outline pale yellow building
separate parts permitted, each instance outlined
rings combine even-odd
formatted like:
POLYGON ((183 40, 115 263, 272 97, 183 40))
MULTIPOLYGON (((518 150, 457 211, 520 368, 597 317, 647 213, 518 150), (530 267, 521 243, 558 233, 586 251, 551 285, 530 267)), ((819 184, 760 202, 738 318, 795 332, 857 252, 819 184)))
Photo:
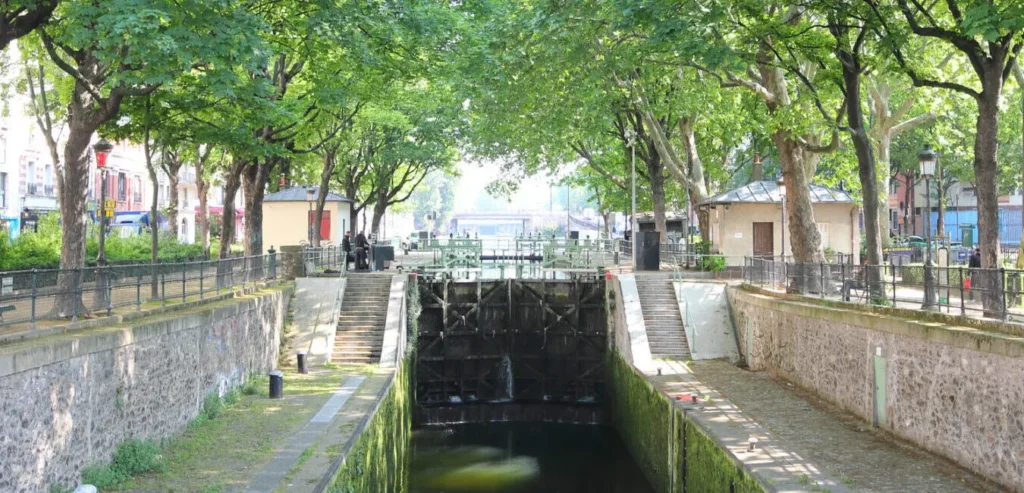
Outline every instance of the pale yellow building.
MULTIPOLYGON (((760 181, 748 184, 705 200, 700 203, 700 210, 708 214, 712 252, 724 255, 729 266, 742 266, 746 256, 767 257, 792 256, 788 221, 785 233, 785 244, 783 249, 782 209, 781 196, 775 181, 760 181)), ((854 264, 859 262, 860 242, 860 209, 848 192, 811 184, 810 189, 815 219, 822 238, 822 248, 839 253, 852 255, 854 264)))
MULTIPOLYGON (((274 193, 266 195, 263 202, 263 243, 266 248, 288 245, 309 244, 311 239, 315 198, 310 201, 310 196, 315 197, 317 193, 316 187, 308 187, 296 186, 274 193)), ((350 213, 354 200, 329 191, 326 200, 321 228, 321 245, 340 245, 345 232, 349 229, 350 213)))

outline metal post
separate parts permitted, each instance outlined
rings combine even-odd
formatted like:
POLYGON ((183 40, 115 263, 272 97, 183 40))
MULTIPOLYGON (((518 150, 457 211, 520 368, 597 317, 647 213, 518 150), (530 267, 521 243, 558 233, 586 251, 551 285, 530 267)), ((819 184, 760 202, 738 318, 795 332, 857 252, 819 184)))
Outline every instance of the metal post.
POLYGON ((959 267, 960 277, 960 302, 961 316, 965 316, 965 300, 964 285, 965 279, 964 274, 964 270, 962 266, 959 267))
POLYGON ((819 262, 819 286, 820 298, 824 298, 825 289, 824 280, 824 273, 823 275, 824 267, 824 263, 819 262))
POLYGON ((106 209, 105 205, 107 182, 107 172, 105 168, 100 169, 101 184, 102 182, 101 191, 100 205, 98 208, 100 212, 99 216, 100 222, 98 253, 97 264, 101 266, 105 265, 105 243, 106 221, 106 209))
POLYGON ((893 296, 892 303, 894 309, 896 306, 896 284, 895 265, 890 258, 890 268, 892 275, 892 290, 893 296))
POLYGON ((934 269, 932 257, 932 246, 931 221, 930 216, 931 212, 930 191, 930 178, 926 174, 925 178, 926 192, 925 236, 926 246, 925 252, 924 275, 924 297, 922 309, 927 310, 936 310, 934 269))
MULTIPOLYGON (((846 302, 850 302, 850 295, 848 289, 849 289, 846 277, 846 264, 841 262, 841 286, 840 293, 842 297, 842 301, 846 302)), ((865 278, 868 278, 867 273, 865 273, 865 278)))
POLYGON ((199 279, 200 289, 200 300, 204 299, 204 273, 205 261, 200 261, 200 275, 199 279))
POLYGON ((272 245, 268 252, 269 254, 269 274, 268 278, 276 278, 276 252, 272 245))
POLYGON ((137 312, 141 311, 141 295, 142 273, 142 269, 137 267, 136 292, 136 300, 137 312))
POLYGON ((630 137, 630 145, 632 150, 631 163, 632 208, 630 221, 631 227, 631 239, 630 237, 632 252, 632 265, 634 272, 637 268, 637 229, 638 224, 636 216, 636 178, 635 155, 635 134, 630 137))
POLYGON ((166 306, 166 293, 165 289, 166 279, 166 275, 165 271, 160 273, 161 281, 161 306, 166 306))
POLYGON ((186 282, 187 262, 183 262, 182 265, 182 302, 185 303, 187 295, 186 294, 186 282))
POLYGON ((1000 281, 1002 300, 1002 320, 1007 320, 1008 316, 1008 311, 1006 291, 1006 286, 1005 267, 1000 267, 999 271, 1000 275, 1000 281))
POLYGON ((106 310, 108 318, 112 312, 112 286, 110 282, 109 278, 106 273, 106 269, 105 267, 100 269, 103 275, 102 277, 104 280, 104 286, 106 297, 107 305, 106 310))
POLYGON ((38 283, 37 281, 38 273, 37 269, 32 269, 32 283, 31 290, 32 288, 31 307, 31 329, 35 330, 36 326, 36 307, 37 287, 38 283))

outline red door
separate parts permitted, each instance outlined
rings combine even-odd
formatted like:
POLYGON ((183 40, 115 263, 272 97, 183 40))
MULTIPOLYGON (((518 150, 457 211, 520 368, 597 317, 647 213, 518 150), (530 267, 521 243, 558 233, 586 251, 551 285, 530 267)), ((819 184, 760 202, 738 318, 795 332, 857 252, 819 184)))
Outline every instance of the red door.
MULTIPOLYGON (((322 214, 321 222, 320 237, 321 240, 330 240, 331 224, 330 210, 325 209, 322 214)), ((315 211, 309 211, 308 225, 312 225, 315 219, 315 211)))

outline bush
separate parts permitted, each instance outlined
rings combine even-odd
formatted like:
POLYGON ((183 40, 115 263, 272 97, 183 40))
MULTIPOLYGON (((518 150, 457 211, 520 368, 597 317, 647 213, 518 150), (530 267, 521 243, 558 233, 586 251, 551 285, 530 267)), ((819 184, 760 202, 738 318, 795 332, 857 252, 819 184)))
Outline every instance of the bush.
POLYGON ((202 415, 208 420, 216 419, 224 409, 224 404, 217 392, 210 392, 204 400, 202 415))
MULTIPOLYGON (((900 267, 900 271, 902 274, 902 279, 901 284, 923 286, 924 282, 924 264, 906 264, 900 267)), ((948 268, 949 277, 948 284, 951 288, 958 289, 962 283, 960 269, 956 266, 948 268)), ((936 283, 940 281, 942 269, 935 268, 936 283)), ((964 275, 967 275, 967 269, 963 268, 964 275)), ((945 288, 946 283, 939 284, 945 288)))
POLYGON ((700 257, 698 264, 698 268, 703 271, 707 271, 715 273, 725 270, 727 266, 724 256, 710 255, 700 257))
POLYGON ((162 470, 164 466, 164 461, 158 445, 153 442, 133 439, 120 444, 117 448, 112 462, 106 466, 90 466, 83 469, 82 476, 83 483, 90 484, 100 489, 107 489, 127 480, 135 475, 145 472, 162 470))

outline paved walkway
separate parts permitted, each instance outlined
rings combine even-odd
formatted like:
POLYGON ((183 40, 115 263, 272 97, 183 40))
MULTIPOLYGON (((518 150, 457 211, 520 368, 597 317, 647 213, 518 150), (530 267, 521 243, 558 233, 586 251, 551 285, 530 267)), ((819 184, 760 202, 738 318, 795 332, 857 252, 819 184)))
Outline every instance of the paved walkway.
POLYGON ((688 391, 681 386, 693 376, 731 402, 741 413, 769 430, 771 436, 761 442, 776 455, 787 455, 785 462, 796 468, 806 469, 807 483, 836 490, 828 485, 835 480, 854 491, 903 493, 908 492, 950 493, 971 492, 995 493, 1003 490, 945 459, 922 451, 873 428, 859 419, 787 383, 776 380, 763 373, 748 372, 721 360, 690 363, 688 367, 675 362, 656 361, 665 375, 651 377, 659 387, 673 395, 677 392, 688 391))

